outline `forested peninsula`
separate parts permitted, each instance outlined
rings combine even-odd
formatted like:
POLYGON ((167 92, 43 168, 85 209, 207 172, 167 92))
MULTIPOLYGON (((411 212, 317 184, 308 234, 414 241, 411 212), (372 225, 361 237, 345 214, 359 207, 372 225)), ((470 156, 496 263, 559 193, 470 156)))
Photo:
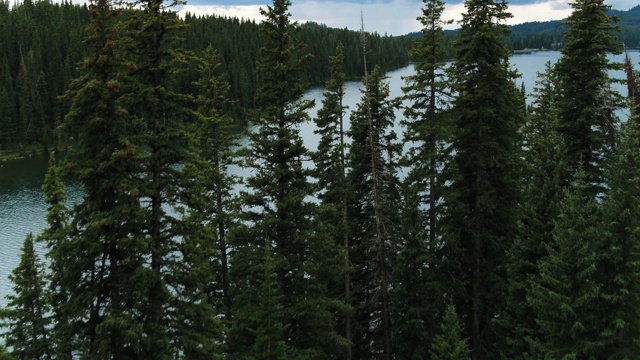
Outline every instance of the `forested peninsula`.
MULTIPOLYGON (((11 6, 8 0, 0 2, 0 120, 0 150, 27 151, 52 148, 73 143, 56 132, 71 104, 60 97, 68 90, 73 79, 79 76, 78 65, 91 52, 90 44, 85 43, 91 16, 89 6, 28 0, 11 6)), ((233 116, 242 127, 247 121, 247 111, 255 106, 254 99, 261 80, 255 71, 261 43, 259 25, 254 22, 212 15, 197 17, 187 14, 183 22, 185 29, 180 39, 171 46, 188 53, 201 54, 210 46, 216 49, 222 61, 217 71, 224 75, 231 87, 230 97, 236 101, 232 106, 233 116)), ((333 29, 320 24, 306 23, 299 25, 301 40, 307 45, 305 52, 313 55, 298 79, 306 86, 322 85, 329 78, 328 56, 332 54, 338 42, 343 43, 346 55, 344 70, 348 79, 360 80, 364 72, 360 32, 343 29, 333 29)), ((367 57, 386 71, 405 66, 409 63, 408 53, 413 41, 409 36, 391 37, 373 33, 368 36, 370 47, 367 57)), ((172 85, 181 92, 196 94, 198 90, 193 84, 197 77, 195 57, 192 57, 186 69, 176 76, 172 85)))
MULTIPOLYGON (((404 54, 384 54, 384 46, 406 46, 403 40, 291 22, 289 0, 276 0, 261 10, 265 20, 260 25, 215 17, 179 19, 170 9, 177 4, 160 0, 127 3, 93 0, 88 8, 31 2, 2 14, 20 11, 46 17, 69 10, 66 21, 51 21, 51 26, 87 22, 71 31, 84 43, 84 52, 71 59, 71 50, 52 53, 70 74, 61 99, 57 122, 39 135, 72 143, 61 159, 52 150, 43 187, 47 227, 41 234, 24 234, 21 261, 9 277, 14 289, 0 315, 4 345, 0 347, 1 359, 473 359, 634 359, 640 354, 640 105, 637 64, 610 62, 608 55, 625 53, 610 6, 599 0, 575 0, 558 61, 539 73, 529 106, 515 80, 519 75, 510 65, 508 3, 494 0, 469 0, 454 42, 444 34, 443 0, 425 0, 420 11, 421 34, 404 54), (243 78, 235 89, 229 52, 241 46, 232 40, 194 52, 185 45, 219 33, 205 30, 217 22, 253 33, 255 68, 236 71, 256 79, 253 99, 242 100, 243 78), (403 63, 402 55, 414 63, 415 73, 405 77, 402 97, 391 97, 384 69, 403 63), (306 70, 315 61, 310 34, 337 37, 317 71, 306 70), (361 97, 354 109, 345 107, 345 82, 361 71, 361 97), (309 116, 314 102, 303 97, 307 85, 327 79, 316 117, 309 116), (307 150, 300 134, 301 125, 312 121, 320 140, 316 151, 307 150), (82 186, 82 200, 68 204, 64 181, 74 181, 82 186), (611 70, 625 69, 628 92, 616 92, 611 70), (252 125, 239 133, 240 118, 252 125), (197 24, 209 24, 189 39, 197 24), (242 178, 230 169, 243 168, 242 178)), ((24 71, 14 81, 24 85, 30 111, 45 111, 32 91, 53 88, 43 71, 24 71)), ((5 50, 21 56, 11 64, 19 69, 50 64, 33 50, 19 46, 5 50)), ((16 32, 7 38, 28 37, 44 48, 56 31, 16 32)), ((28 27, 31 16, 13 18, 28 27)))

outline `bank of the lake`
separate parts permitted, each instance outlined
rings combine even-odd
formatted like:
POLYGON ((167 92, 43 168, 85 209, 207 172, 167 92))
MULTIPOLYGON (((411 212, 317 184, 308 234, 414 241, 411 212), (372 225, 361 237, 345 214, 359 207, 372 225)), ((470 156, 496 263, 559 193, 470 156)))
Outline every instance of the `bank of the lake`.
MULTIPOLYGON (((0 162, 0 257, 0 307, 6 305, 6 295, 11 292, 11 284, 7 277, 19 262, 22 243, 28 233, 39 234, 46 225, 45 217, 47 209, 41 189, 47 165, 46 156, 41 156, 28 157, 0 162)), ((549 61, 555 63, 561 54, 556 51, 540 51, 524 54, 516 54, 511 57, 511 63, 522 75, 517 81, 518 87, 522 82, 529 93, 533 90, 537 72, 544 71, 545 63, 549 61)), ((403 77, 413 74, 413 66, 409 66, 387 73, 391 96, 401 96, 404 84, 403 77)), ((362 95, 360 91, 362 85, 358 82, 348 82, 346 89, 345 103, 354 111, 362 95)), ((301 127, 301 134, 308 148, 313 149, 317 148, 318 138, 313 132, 315 128, 311 122, 301 127)), ((315 99, 316 108, 310 112, 311 118, 315 117, 315 112, 321 105, 323 88, 314 88, 305 93, 306 98, 315 99)), ((67 191, 71 202, 79 201, 82 195, 80 187, 76 184, 68 184, 67 191)), ((403 131, 399 123, 403 113, 398 110, 395 130, 400 136, 403 131)), ((640 53, 634 51, 630 53, 634 65, 640 61, 640 53)), ((624 73, 621 71, 612 75, 624 79, 624 73)), ((619 83, 619 91, 626 95, 625 87, 619 83)), ((44 250, 39 243, 37 250, 42 254, 44 250)), ((616 61, 622 61, 623 55, 614 57, 616 61)), ((241 176, 241 169, 236 169, 241 176)))

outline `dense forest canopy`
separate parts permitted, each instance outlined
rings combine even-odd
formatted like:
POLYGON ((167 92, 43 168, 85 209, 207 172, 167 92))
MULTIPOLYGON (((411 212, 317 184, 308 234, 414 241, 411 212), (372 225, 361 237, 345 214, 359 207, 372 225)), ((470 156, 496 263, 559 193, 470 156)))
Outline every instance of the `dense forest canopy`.
MULTIPOLYGON (((87 6, 74 5, 69 2, 55 3, 48 1, 25 1, 11 6, 3 0, 0 4, 0 56, 2 60, 0 94, 0 150, 13 149, 19 150, 34 144, 46 147, 54 147, 68 142, 55 132, 69 108, 69 104, 58 99, 69 87, 70 81, 78 75, 77 65, 88 53, 88 44, 83 44, 90 18, 90 11, 87 6)), ((247 110, 254 107, 254 99, 260 80, 256 75, 256 63, 261 42, 259 35, 259 25, 254 22, 218 16, 194 16, 187 13, 184 22, 187 26, 182 38, 175 46, 195 54, 202 53, 209 45, 218 50, 224 61, 218 70, 225 75, 231 86, 231 95, 237 102, 233 109, 235 118, 241 123, 245 123, 247 110)), ((302 39, 308 46, 307 51, 314 56, 300 76, 306 86, 321 85, 328 79, 327 60, 338 42, 342 42, 349 56, 345 62, 345 72, 350 80, 360 79, 363 69, 359 32, 342 29, 335 29, 313 23, 299 24, 302 39)), ((395 37, 370 34, 371 52, 367 55, 386 71, 407 65, 409 61, 408 52, 413 42, 408 36, 395 37)), ((193 93, 197 91, 193 84, 195 76, 194 64, 176 80, 182 91, 193 93)))
MULTIPOLYGON (((4 344, 0 349, 1 359, 473 359, 632 359, 640 352, 640 115, 639 78, 632 62, 612 63, 608 55, 625 51, 609 6, 600 0, 576 0, 566 24, 559 60, 539 72, 530 107, 514 81, 519 75, 511 66, 505 21, 511 17, 505 1, 469 0, 455 40, 444 34, 443 0, 425 0, 419 19, 423 29, 405 54, 408 38, 390 38, 291 22, 288 0, 276 0, 260 12, 266 19, 259 24, 215 17, 181 19, 168 9, 175 3, 150 0, 115 6, 111 0, 93 0, 88 7, 27 2, 13 9, 2 7, 4 56, 3 99, 13 137, 55 145, 59 138, 71 144, 61 161, 52 150, 43 186, 47 227, 41 234, 25 234, 20 263, 9 276, 14 289, 0 315, 4 344), (79 27, 64 30, 83 41, 83 51, 75 54, 67 38, 50 31, 17 32, 13 25, 35 30, 34 19, 65 15, 79 27), (384 71, 407 60, 414 62, 416 72, 405 78, 402 97, 392 97, 384 71), (307 86, 325 78, 325 86, 316 118, 309 116, 313 101, 302 96, 307 86), (353 109, 345 107, 345 81, 361 76, 361 98, 353 109), (317 152, 305 148, 300 127, 312 120, 320 139, 317 152), (69 178, 81 185, 83 198, 68 205, 64 182, 69 178), (628 94, 617 93, 609 71, 625 68, 628 94), (60 60, 55 71, 68 71, 69 78, 51 76, 47 57, 60 60), (64 103, 48 102, 52 84, 59 86, 64 103), (251 40, 243 50, 235 37, 243 32, 251 40), (243 178, 230 170, 237 165, 247 171, 243 178), (36 253, 34 243, 44 246, 45 254, 36 253), (238 122, 253 124, 239 133, 238 122), (57 105, 54 120, 45 117, 57 105), (241 135, 249 142, 238 147, 241 135)), ((47 24, 64 28, 59 20, 47 24)))
MULTIPOLYGON (((71 81, 77 74, 77 65, 87 52, 87 47, 83 42, 90 16, 88 6, 75 5, 70 2, 54 3, 47 1, 27 1, 10 6, 9 1, 1 1, 0 6, 0 56, 2 60, 0 91, 0 150, 24 151, 35 146, 47 148, 69 143, 69 139, 62 139, 56 130, 70 106, 59 98, 68 88, 71 81)), ((254 107, 254 97, 260 82, 254 74, 260 41, 258 34, 259 25, 252 21, 216 16, 195 16, 187 13, 184 20, 187 30, 178 46, 197 55, 212 45, 224 59, 219 71, 224 74, 231 85, 231 96, 237 101, 233 107, 234 116, 240 124, 246 121, 247 111, 254 107)), ((346 52, 344 67, 347 79, 358 80, 363 72, 363 66, 359 33, 345 29, 336 29, 312 22, 300 24, 302 38, 313 57, 300 75, 306 86, 322 85, 328 78, 327 61, 338 42, 343 43, 346 52)), ((510 50, 535 49, 559 49, 563 44, 563 35, 567 28, 561 21, 527 23, 511 26, 511 32, 505 38, 510 50)), ((404 66, 409 62, 408 54, 418 33, 393 37, 370 33, 368 58, 384 71, 404 66)), ((608 10, 607 14, 618 17, 620 28, 619 37, 627 48, 635 48, 640 41, 640 5, 627 11, 608 10)), ((182 90, 193 93, 197 91, 193 84, 195 71, 192 67, 177 80, 182 90)), ((446 30, 443 43, 449 58, 456 56, 453 44, 458 35, 458 30, 452 31, 446 30)))

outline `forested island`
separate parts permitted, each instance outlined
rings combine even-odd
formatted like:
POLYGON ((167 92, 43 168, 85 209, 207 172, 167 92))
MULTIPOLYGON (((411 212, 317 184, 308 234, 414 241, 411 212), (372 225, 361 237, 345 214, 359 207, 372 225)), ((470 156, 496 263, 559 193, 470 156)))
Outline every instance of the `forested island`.
POLYGON ((52 150, 43 190, 48 207, 47 228, 40 234, 25 234, 20 264, 10 276, 14 292, 0 316, 5 344, 0 350, 0 359, 631 359, 640 354, 640 101, 635 63, 612 64, 606 55, 625 51, 608 6, 601 1, 576 0, 567 22, 559 61, 540 72, 530 107, 514 81, 518 75, 509 65, 507 2, 469 0, 454 42, 444 32, 443 0, 425 0, 421 9, 421 36, 411 41, 291 22, 288 0, 276 0, 261 10, 266 19, 259 24, 214 17, 179 19, 171 9, 176 4, 159 0, 130 3, 95 0, 87 7, 39 2, 1 10, 0 17, 20 10, 24 14, 0 23, 1 44, 24 35, 43 47, 55 40, 56 31, 6 31, 15 23, 31 24, 29 12, 44 18, 64 13, 66 17, 49 23, 74 33, 84 50, 77 53, 59 37, 48 62, 17 42, 4 52, 3 70, 25 93, 3 92, 41 116, 8 118, 29 130, 22 141, 69 147, 60 161, 52 150), (402 98, 390 98, 384 70, 412 60, 416 73, 406 77, 402 98), (343 104, 345 81, 359 76, 363 84, 360 103, 352 110, 343 104), (308 85, 324 81, 325 91, 316 117, 308 116, 313 103, 301 96, 308 85), (306 150, 300 135, 300 125, 313 120, 320 138, 317 152, 306 150), (10 68, 39 69, 55 64, 70 77, 52 81, 43 71, 23 71, 13 80, 10 68), (79 203, 67 204, 64 181, 80 182, 84 195, 79 203), (626 70, 627 95, 615 92, 609 70, 626 70), (47 106, 37 91, 61 90, 60 101, 47 106), (251 31, 245 51, 234 36, 251 31), (245 179, 231 174, 232 165, 248 170, 245 179), (34 249, 34 242, 46 247, 44 260, 34 249), (403 124, 404 133, 391 131, 397 121, 403 124), (57 114, 50 124, 45 109, 57 114), (239 146, 240 137, 248 138, 247 146, 239 146), (390 47, 405 54, 386 54, 390 47))

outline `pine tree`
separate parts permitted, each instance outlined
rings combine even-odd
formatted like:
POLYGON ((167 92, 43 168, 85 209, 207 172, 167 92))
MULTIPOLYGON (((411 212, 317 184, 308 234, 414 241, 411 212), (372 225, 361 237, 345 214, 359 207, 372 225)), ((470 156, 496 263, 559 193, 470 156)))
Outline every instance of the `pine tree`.
POLYGON ((47 226, 37 238, 38 242, 44 243, 48 249, 46 256, 49 260, 49 271, 47 275, 49 284, 47 302, 53 310, 53 325, 50 336, 55 357, 59 359, 72 359, 71 337, 69 330, 69 319, 61 309, 68 300, 68 287, 65 283, 64 270, 61 266, 64 246, 68 233, 68 210, 66 206, 67 197, 56 160, 56 153, 51 151, 49 159, 48 168, 42 189, 45 197, 45 202, 49 205, 47 213, 47 226))
POLYGON ((376 66, 372 72, 363 78, 364 86, 361 101, 351 115, 351 127, 349 131, 352 141, 349 153, 350 182, 353 186, 350 215, 351 223, 349 227, 352 241, 353 287, 354 323, 358 323, 354 330, 354 358, 387 357, 392 356, 391 341, 391 306, 390 299, 391 277, 397 245, 399 218, 399 208, 398 181, 396 175, 398 148, 395 142, 395 134, 391 129, 395 120, 394 110, 398 108, 398 100, 389 97, 389 84, 385 82, 380 67, 376 66))
POLYGON ((422 198, 419 194, 416 187, 404 184, 402 188, 403 202, 401 212, 401 228, 399 234, 401 240, 398 253, 393 265, 392 318, 392 341, 394 348, 394 356, 399 359, 423 359, 428 358, 430 346, 437 331, 437 327, 442 300, 441 295, 437 290, 439 286, 436 276, 436 249, 428 246, 428 233, 420 207, 422 198))
POLYGON ((455 277, 446 293, 452 293, 454 305, 461 310, 470 341, 473 359, 487 359, 495 356, 496 333, 493 320, 503 311, 506 286, 506 254, 516 233, 518 193, 520 141, 518 131, 523 121, 522 100, 514 83, 515 73, 510 68, 508 58, 509 52, 502 38, 509 31, 504 21, 510 17, 505 1, 468 1, 461 23, 460 36, 456 44, 457 58, 452 65, 452 76, 455 88, 453 131, 451 150, 455 155, 447 167, 449 184, 445 197, 447 212, 444 235, 445 264, 442 273, 455 277))
POLYGON ((222 291, 221 302, 226 319, 231 318, 231 298, 229 280, 228 254, 229 250, 227 234, 232 225, 235 208, 232 190, 240 180, 229 172, 235 161, 235 150, 239 145, 239 133, 234 120, 229 115, 234 102, 229 98, 230 86, 219 72, 223 60, 217 51, 209 46, 201 56, 196 70, 200 73, 200 79, 194 83, 200 91, 197 98, 199 119, 195 127, 195 147, 198 153, 193 164, 188 164, 190 175, 201 188, 195 191, 202 191, 202 197, 189 196, 197 203, 189 204, 190 211, 200 222, 207 223, 208 231, 213 234, 218 256, 210 261, 217 265, 211 269, 219 278, 219 284, 222 291))
POLYGON ((396 355, 401 358, 426 358, 436 330, 437 315, 442 307, 442 302, 433 286, 437 286, 437 250, 442 239, 438 231, 442 213, 442 189, 444 182, 441 171, 446 158, 447 122, 450 116, 447 111, 450 98, 449 84, 446 79, 445 61, 448 55, 445 50, 443 26, 447 23, 441 19, 444 8, 444 1, 424 1, 423 13, 418 19, 422 25, 422 35, 416 42, 410 54, 417 73, 405 78, 407 86, 403 88, 408 105, 403 112, 407 118, 401 123, 405 126, 404 143, 409 145, 401 163, 410 169, 403 184, 404 204, 401 249, 394 269, 396 285, 394 292, 396 320, 394 327, 394 342, 396 355))
MULTIPOLYGON (((621 64, 609 62, 607 53, 620 54, 622 50, 621 43, 617 40, 615 32, 620 30, 611 24, 618 19, 610 17, 606 13, 611 7, 602 0, 578 0, 571 3, 573 11, 566 22, 568 29, 564 36, 566 44, 562 48, 562 56, 557 63, 559 100, 559 130, 565 138, 567 149, 567 163, 573 166, 579 164, 587 174, 587 181, 594 185, 594 195, 602 190, 604 166, 607 160, 607 155, 615 145, 617 133, 618 121, 614 111, 620 106, 618 93, 611 88, 612 80, 609 76, 609 70, 621 69, 621 64)), ((571 170, 568 175, 573 175, 571 170)))
POLYGON ((227 116, 232 103, 228 97, 229 85, 218 72, 222 60, 214 48, 210 47, 196 59, 195 69, 201 76, 194 84, 198 90, 196 117, 191 140, 197 152, 184 167, 185 178, 190 179, 184 192, 185 205, 182 231, 189 234, 178 244, 183 260, 172 263, 173 282, 184 284, 174 303, 183 310, 175 313, 176 321, 171 325, 179 344, 179 351, 189 358, 207 358, 222 355, 225 345, 220 341, 226 324, 231 318, 231 296, 229 282, 229 270, 227 257, 229 250, 227 232, 233 224, 233 198, 230 193, 238 180, 228 172, 233 163, 234 149, 237 145, 238 136, 233 129, 233 120, 227 116), (225 324, 218 318, 224 314, 225 324))
MULTIPOLYGON (((316 217, 316 206, 308 200, 314 190, 308 180, 309 170, 302 165, 308 154, 299 133, 300 124, 309 120, 307 111, 314 103, 302 99, 303 86, 298 80, 299 71, 310 56, 300 53, 302 45, 296 37, 296 25, 289 20, 289 1, 277 0, 261 12, 265 18, 261 26, 263 40, 258 67, 261 86, 256 99, 259 108, 252 117, 255 127, 249 134, 250 144, 245 153, 245 160, 252 173, 246 181, 247 191, 243 195, 243 219, 248 225, 247 231, 234 236, 237 254, 233 265, 238 291, 243 291, 251 278, 259 278, 264 269, 263 260, 258 260, 258 264, 248 263, 262 258, 264 244, 268 240, 272 249, 278 294, 282 311, 279 321, 285 328, 284 338, 291 351, 290 358, 323 358, 343 351, 342 338, 335 331, 333 308, 338 304, 328 295, 323 271, 338 259, 331 238, 323 232, 316 217)), ((237 293, 234 308, 237 318, 233 325, 237 334, 247 334, 243 341, 234 344, 236 349, 255 343, 255 331, 250 324, 238 321, 242 312, 248 316, 255 304, 240 300, 243 295, 237 293)))
POLYGON ((278 288, 275 264, 268 238, 265 242, 263 265, 264 271, 256 302, 258 306, 257 320, 260 321, 256 330, 256 341, 252 349, 256 359, 284 359, 292 356, 292 349, 288 348, 287 342, 285 338, 287 325, 282 323, 283 309, 278 293, 278 288))
POLYGON ((427 0, 419 18, 423 27, 421 36, 410 54, 414 63, 416 74, 405 78, 407 86, 403 88, 406 98, 411 103, 404 109, 407 120, 402 121, 406 129, 403 142, 411 144, 405 155, 404 163, 410 167, 407 181, 415 186, 424 199, 420 203, 427 205, 425 221, 428 230, 430 246, 434 246, 438 237, 438 205, 442 199, 441 180, 439 175, 445 156, 445 144, 448 137, 447 130, 450 115, 447 111, 450 99, 450 85, 446 78, 446 66, 447 54, 444 48, 444 37, 443 26, 449 23, 441 19, 444 8, 444 2, 437 0, 427 0))
POLYGON ((56 313, 62 315, 59 321, 62 327, 67 327, 73 340, 72 353, 94 358, 124 358, 140 352, 144 346, 142 323, 145 286, 148 282, 143 256, 146 245, 139 227, 142 222, 139 195, 141 185, 137 176, 141 171, 136 132, 140 125, 124 106, 122 100, 130 82, 120 69, 124 60, 122 52, 122 35, 117 26, 122 11, 113 9, 110 0, 99 0, 91 4, 92 21, 85 42, 93 53, 80 64, 81 76, 72 83, 72 89, 67 96, 71 101, 71 108, 65 119, 64 127, 69 135, 76 137, 76 144, 69 153, 65 169, 82 184, 85 196, 72 212, 71 232, 68 240, 57 244, 54 249, 55 268, 64 270, 60 292, 67 300, 56 306, 56 313), (63 320, 75 326, 64 325, 63 320))
POLYGON ((539 261, 539 278, 534 278, 528 300, 535 313, 540 332, 539 338, 532 339, 531 343, 533 359, 572 359, 605 358, 608 354, 604 351, 602 311, 600 300, 602 288, 597 281, 598 266, 597 243, 603 236, 599 226, 601 220, 599 210, 593 197, 584 171, 580 171, 560 205, 560 209, 553 231, 553 241, 547 245, 548 255, 539 261))
POLYGON ((206 239, 200 237, 204 225, 180 217, 186 210, 186 203, 191 195, 187 190, 192 181, 190 174, 182 165, 190 163, 195 155, 189 132, 190 126, 195 119, 190 108, 193 104, 192 96, 182 92, 177 85, 181 75, 187 68, 190 55, 179 48, 186 30, 186 24, 172 11, 181 1, 150 0, 131 3, 125 23, 126 74, 132 81, 123 100, 133 117, 140 120, 140 127, 136 133, 141 169, 137 175, 140 180, 138 199, 142 206, 140 215, 145 219, 139 225, 145 247, 134 253, 143 260, 142 303, 140 328, 146 341, 140 351, 140 357, 152 359, 168 359, 178 353, 211 351, 216 342, 215 314, 209 302, 202 300, 206 296, 205 281, 197 276, 209 265, 200 262, 210 259, 209 244, 199 244, 206 239), (207 339, 206 344, 199 344, 199 339, 207 339))
POLYGON ((441 325, 441 331, 435 338, 430 354, 432 360, 465 360, 470 359, 470 350, 468 346, 468 341, 463 337, 464 329, 458 318, 456 311, 455 306, 449 305, 442 318, 441 325))
POLYGON ((635 119, 637 120, 640 115, 640 95, 638 89, 637 73, 635 70, 628 53, 625 53, 625 59, 623 65, 626 76, 627 94, 627 98, 630 104, 631 119, 635 119))
MULTIPOLYGON (((342 248, 344 259, 343 267, 339 271, 342 275, 344 286, 339 286, 340 278, 332 279, 335 283, 331 288, 340 289, 335 291, 337 297, 341 297, 345 304, 344 315, 338 315, 343 321, 345 341, 351 342, 352 322, 351 305, 351 281, 350 240, 348 224, 349 220, 348 209, 349 186, 346 175, 346 149, 345 112, 348 106, 344 105, 346 75, 343 70, 344 62, 344 47, 340 41, 335 49, 335 55, 329 58, 330 63, 331 79, 327 82, 321 109, 318 112, 315 122, 317 127, 316 134, 320 135, 318 150, 312 154, 315 166, 314 173, 318 180, 319 192, 317 196, 322 203, 320 216, 322 220, 330 229, 335 244, 342 248)), ((348 346, 346 356, 347 360, 352 358, 352 347, 348 346)))
POLYGON ((530 358, 529 341, 539 335, 534 313, 527 301, 531 282, 539 278, 538 261, 547 255, 547 247, 553 240, 552 233, 555 219, 559 211, 558 205, 564 194, 563 181, 566 177, 565 151, 564 144, 557 130, 558 119, 555 86, 555 74, 551 64, 547 62, 545 73, 539 73, 534 92, 534 99, 523 130, 524 144, 524 170, 523 197, 519 208, 523 216, 518 225, 519 230, 514 242, 507 255, 508 261, 506 267, 508 278, 507 300, 505 312, 498 322, 504 334, 501 338, 504 346, 502 350, 505 357, 511 359, 530 358))
POLYGON ((640 229, 635 215, 640 209, 640 198, 636 190, 640 185, 640 157, 638 151, 640 146, 638 126, 634 121, 630 121, 623 126, 620 143, 606 178, 609 190, 602 203, 603 225, 606 235, 600 238, 596 251, 599 255, 597 282, 601 284, 602 304, 599 308, 599 315, 605 317, 605 329, 603 336, 607 346, 603 352, 610 359, 631 359, 639 354, 640 318, 638 312, 640 301, 640 281, 637 276, 640 265, 640 251, 638 239, 640 229))
POLYGON ((24 241, 20 263, 9 276, 9 280, 13 283, 13 294, 7 296, 8 302, 7 308, 0 314, 3 319, 3 326, 9 330, 5 333, 6 345, 11 349, 10 354, 17 359, 51 359, 52 354, 48 329, 50 320, 47 316, 49 309, 46 299, 46 284, 43 272, 43 266, 34 249, 34 236, 30 233, 24 241))

